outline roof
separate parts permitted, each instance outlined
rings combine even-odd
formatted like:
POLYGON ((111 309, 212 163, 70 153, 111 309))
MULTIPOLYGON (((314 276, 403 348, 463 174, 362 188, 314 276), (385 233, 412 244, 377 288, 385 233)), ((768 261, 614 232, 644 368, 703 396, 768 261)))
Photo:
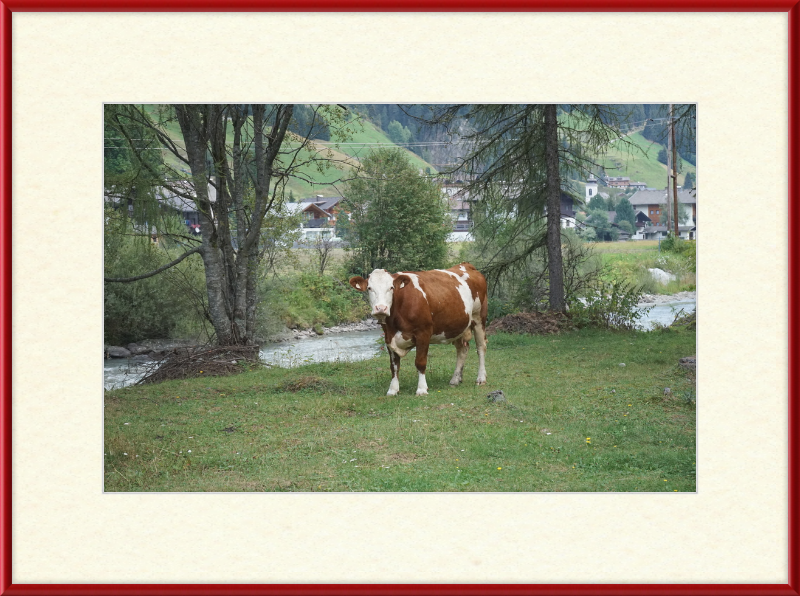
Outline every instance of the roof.
MULTIPOLYGON (((178 190, 188 195, 195 197, 194 186, 187 182, 185 183, 179 183, 172 185, 172 188, 165 186, 156 189, 156 196, 160 204, 168 206, 180 211, 197 211, 195 200, 176 194, 175 190, 178 190)), ((208 187, 208 195, 211 203, 216 203, 216 188, 209 184, 208 187)))
POLYGON ((330 214, 318 205, 315 201, 308 200, 297 203, 284 203, 285 207, 290 214, 295 214, 300 212, 309 211, 326 218, 330 217, 330 214))
POLYGON ((337 205, 344 197, 339 196, 331 197, 320 197, 318 196, 304 201, 302 202, 307 203, 313 203, 317 206, 326 211, 328 211, 337 205))
MULTIPOLYGON (((637 191, 629 200, 632 206, 638 205, 665 204, 667 200, 667 193, 666 189, 660 189, 654 190, 649 189, 637 191)), ((692 191, 680 189, 678 191, 678 201, 682 204, 696 204, 696 191, 692 191)))

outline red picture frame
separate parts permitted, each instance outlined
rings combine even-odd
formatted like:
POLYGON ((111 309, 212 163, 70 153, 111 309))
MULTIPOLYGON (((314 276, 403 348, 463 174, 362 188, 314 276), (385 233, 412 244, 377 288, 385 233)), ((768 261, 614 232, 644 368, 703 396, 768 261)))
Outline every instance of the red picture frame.
POLYGON ((800 595, 798 539, 800 528, 798 521, 798 467, 800 443, 798 439, 798 337, 800 321, 795 304, 799 302, 797 268, 800 256, 800 242, 796 230, 789 235, 789 305, 788 320, 789 342, 789 451, 788 584, 495 584, 475 585, 449 584, 381 584, 359 585, 331 584, 62 584, 12 584, 11 435, 12 344, 11 329, 11 265, 12 261, 11 210, 11 101, 12 13, 16 11, 37 12, 154 12, 257 11, 280 12, 461 12, 781 12, 789 14, 789 185, 789 222, 799 215, 800 187, 800 105, 798 101, 800 42, 800 0, 595 0, 500 0, 490 3, 480 0, 335 0, 329 3, 318 0, 227 0, 118 0, 0 0, 0 162, 0 550, 0 594, 9 596, 32 595, 200 595, 310 595, 379 594, 390 596, 405 594, 446 596, 487 594, 500 595, 547 594, 601 596, 616 594, 745 596, 770 594, 779 595, 800 595))

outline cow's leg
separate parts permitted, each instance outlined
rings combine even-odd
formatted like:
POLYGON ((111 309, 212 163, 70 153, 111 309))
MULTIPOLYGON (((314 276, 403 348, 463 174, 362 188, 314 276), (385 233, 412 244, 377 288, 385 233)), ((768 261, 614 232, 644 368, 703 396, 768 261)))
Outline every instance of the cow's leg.
POLYGON ((400 356, 394 352, 390 347, 388 350, 390 358, 390 369, 392 374, 392 378, 389 389, 387 393, 388 396, 395 396, 399 391, 399 378, 400 356))
POLYGON ((457 353, 456 367, 453 376, 450 381, 450 385, 455 386, 459 385, 462 381, 462 375, 464 366, 469 350, 469 341, 461 338, 454 342, 457 353))
POLYGON ((415 363, 419 374, 418 385, 416 395, 427 395, 427 384, 425 375, 427 364, 427 357, 428 353, 430 336, 424 336, 420 337, 419 334, 416 338, 416 354, 415 363))
POLYGON ((474 328, 478 354, 479 358, 479 363, 478 376, 476 382, 477 385, 482 385, 486 383, 485 355, 487 345, 485 329, 485 320, 477 320, 474 328))

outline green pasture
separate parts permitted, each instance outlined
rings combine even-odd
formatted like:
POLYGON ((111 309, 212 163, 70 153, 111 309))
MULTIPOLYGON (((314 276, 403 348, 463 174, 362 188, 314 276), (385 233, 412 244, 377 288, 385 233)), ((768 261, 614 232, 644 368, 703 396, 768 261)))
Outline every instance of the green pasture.
POLYGON ((696 352, 694 332, 605 332, 584 329, 555 336, 492 335, 487 356, 488 385, 476 387, 477 356, 471 351, 461 387, 448 386, 456 354, 451 346, 431 346, 428 373, 429 396, 415 396, 417 376, 412 352, 402 361, 399 396, 386 397, 390 378, 387 355, 358 362, 319 363, 292 369, 266 368, 229 377, 195 379, 107 391, 105 397, 105 491, 277 491, 328 492, 373 491, 686 492, 695 491, 695 380, 677 361, 696 352), (506 402, 489 403, 487 393, 502 389, 506 402))

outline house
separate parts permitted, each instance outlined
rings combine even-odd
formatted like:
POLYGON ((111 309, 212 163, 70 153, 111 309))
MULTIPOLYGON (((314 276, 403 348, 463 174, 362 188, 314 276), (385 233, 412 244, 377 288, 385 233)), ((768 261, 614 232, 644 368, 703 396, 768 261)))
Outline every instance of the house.
MULTIPOLYGON (((200 236, 200 213, 197 209, 195 200, 186 197, 187 195, 196 196, 191 186, 188 183, 182 186, 162 187, 156 190, 156 197, 159 203, 165 210, 177 213, 192 235, 200 236)), ((209 183, 207 193, 208 191, 209 200, 212 204, 212 217, 214 208, 213 206, 216 202, 216 188, 209 183)))
POLYGON ((629 184, 629 188, 635 189, 638 190, 643 190, 647 189, 647 187, 646 183, 642 182, 633 182, 629 184))
MULTIPOLYGON (((673 230, 668 230, 666 226, 662 225, 654 225, 646 227, 641 230, 641 234, 645 240, 657 240, 666 239, 668 234, 673 230)), ((692 239, 696 238, 696 227, 689 225, 679 225, 679 237, 683 239, 692 239)))
MULTIPOLYGON (((637 191, 629 200, 637 214, 637 229, 652 226, 664 225, 666 222, 662 219, 666 216, 662 212, 662 206, 667 203, 667 189, 654 190, 648 189, 637 191), (639 217, 640 212, 644 217, 639 217)), ((682 238, 684 234, 681 228, 688 226, 685 237, 689 239, 696 239, 696 231, 697 193, 696 189, 690 190, 678 189, 678 202, 687 207, 687 217, 685 221, 679 222, 679 231, 682 238)))
MULTIPOLYGON (((196 236, 200 236, 200 213, 197 209, 193 187, 189 182, 178 182, 169 186, 159 187, 154 189, 155 198, 163 212, 172 215, 177 215, 186 226, 189 233, 196 236)), ((125 205, 130 213, 134 211, 133 199, 107 190, 104 197, 108 204, 117 209, 125 205)), ((212 206, 212 218, 214 206, 216 202, 216 188, 209 184, 207 193, 212 206)))
POLYGON ((471 204, 472 200, 469 192, 462 181, 453 182, 449 181, 443 181, 440 186, 443 193, 446 197, 449 204, 451 214, 453 221, 453 231, 448 235, 447 242, 471 241, 474 240, 471 232, 473 224, 471 217, 471 204))
POLYGON ((627 188, 630 184, 630 178, 626 177, 606 177, 606 185, 610 187, 627 188))
POLYGON ((335 240, 339 240, 335 234, 336 221, 339 214, 339 205, 344 197, 326 197, 317 194, 315 197, 298 202, 284 204, 290 214, 300 214, 302 219, 301 226, 301 241, 315 241, 319 238, 335 240))

